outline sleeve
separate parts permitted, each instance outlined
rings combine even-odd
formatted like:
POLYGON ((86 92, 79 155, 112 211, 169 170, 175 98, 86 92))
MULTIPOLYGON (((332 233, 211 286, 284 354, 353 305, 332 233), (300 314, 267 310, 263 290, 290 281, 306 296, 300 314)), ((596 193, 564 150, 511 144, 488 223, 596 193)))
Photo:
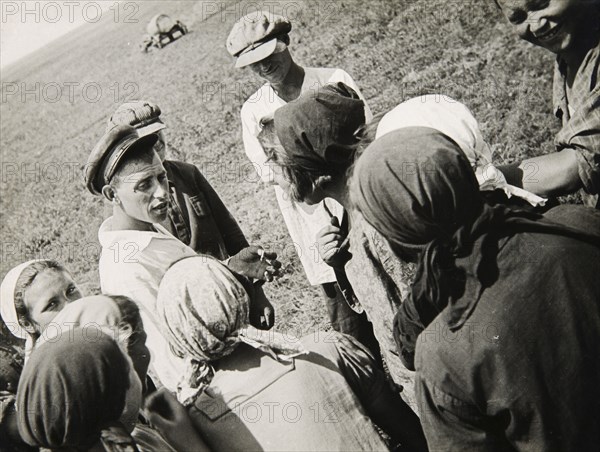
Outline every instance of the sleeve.
POLYGON ((377 365, 375 360, 370 351, 356 339, 346 334, 335 332, 331 332, 337 358, 337 362, 341 372, 350 386, 361 402, 366 407, 370 404, 387 385, 385 376, 377 365))
POLYGON ((590 194, 600 194, 600 87, 596 87, 589 96, 559 132, 555 138, 555 144, 558 150, 569 148, 577 150, 578 168, 579 176, 586 192, 590 194))
POLYGON ((205 177, 200 172, 196 167, 195 170, 195 178, 206 198, 209 205, 218 229, 222 237, 229 256, 233 256, 249 245, 242 230, 237 222, 214 189, 205 177))
POLYGON ((373 119, 373 115, 369 106, 365 98, 355 82, 352 78, 345 70, 339 69, 335 76, 339 76, 340 81, 341 81, 353 89, 364 102, 365 108, 365 117, 367 124, 373 119))
POLYGON ((266 183, 270 182, 272 179, 270 167, 267 163, 267 157, 257 137, 260 133, 259 118, 255 117, 251 110, 251 105, 246 101, 241 110, 242 135, 245 153, 250 161, 254 166, 260 179, 266 183))
POLYGON ((406 450, 425 451, 427 447, 419 419, 415 413, 400 396, 398 387, 396 387, 386 379, 383 369, 378 366, 369 351, 353 337, 339 333, 337 333, 339 338, 336 342, 336 347, 338 354, 338 365, 347 382, 360 401, 368 416, 389 435, 392 441, 406 446, 406 450))
POLYGON ((422 372, 417 372, 415 382, 415 386, 421 421, 430 450, 461 451, 465 450, 504 451, 513 449, 501 435, 495 435, 490 432, 501 430, 498 426, 494 427, 491 421, 481 414, 477 408, 473 405, 445 392, 422 376, 422 372))

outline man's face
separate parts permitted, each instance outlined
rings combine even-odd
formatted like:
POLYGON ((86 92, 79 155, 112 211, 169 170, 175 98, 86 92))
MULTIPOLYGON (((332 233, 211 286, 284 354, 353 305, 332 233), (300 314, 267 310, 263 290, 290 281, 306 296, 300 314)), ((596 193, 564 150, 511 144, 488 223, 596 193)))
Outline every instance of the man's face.
POLYGON ((159 223, 165 220, 167 216, 169 203, 167 174, 157 154, 153 152, 152 161, 133 160, 125 163, 114 184, 115 194, 122 209, 129 216, 139 221, 147 223, 159 223))
POLYGON ((262 78, 272 84, 282 83, 287 75, 292 64, 292 59, 289 50, 285 49, 284 51, 278 53, 274 53, 268 57, 258 62, 249 65, 250 69, 262 78))
POLYGON ((519 36, 523 39, 557 54, 572 50, 578 34, 584 31, 584 24, 589 23, 589 17, 584 17, 592 11, 590 0, 499 0, 499 4, 504 14, 519 36))

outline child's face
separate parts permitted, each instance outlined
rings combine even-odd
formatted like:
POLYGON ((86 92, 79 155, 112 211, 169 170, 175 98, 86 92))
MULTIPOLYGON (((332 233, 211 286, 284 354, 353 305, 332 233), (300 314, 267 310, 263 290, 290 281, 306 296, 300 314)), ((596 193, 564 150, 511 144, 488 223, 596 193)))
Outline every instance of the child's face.
POLYGON ((523 39, 557 54, 561 54, 572 50, 578 34, 586 30, 584 24, 589 23, 585 15, 590 13, 592 1, 588 0, 499 0, 498 2, 504 14, 519 36, 523 39))

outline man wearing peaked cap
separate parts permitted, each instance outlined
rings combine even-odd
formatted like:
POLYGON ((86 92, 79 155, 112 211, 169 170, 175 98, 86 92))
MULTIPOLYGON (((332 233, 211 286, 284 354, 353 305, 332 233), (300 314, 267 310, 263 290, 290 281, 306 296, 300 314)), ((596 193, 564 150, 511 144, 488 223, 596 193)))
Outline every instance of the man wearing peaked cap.
MULTIPOLYGON (((158 139, 156 133, 140 135, 139 130, 127 124, 109 127, 90 154, 85 173, 85 183, 90 192, 104 197, 112 206, 112 215, 102 223, 98 235, 102 250, 99 263, 100 285, 104 293, 127 296, 137 303, 148 338, 147 343, 152 355, 150 373, 155 382, 174 391, 183 372, 184 362, 172 353, 155 313, 156 297, 162 277, 171 264, 183 258, 198 255, 195 251, 167 231, 161 224, 167 220, 170 202, 169 183, 164 165, 154 147, 158 139)), ((255 300, 255 326, 269 328, 273 323, 272 306, 258 290, 255 300), (267 321, 260 322, 261 313, 264 318, 271 314, 267 321)), ((243 262, 238 261, 235 269, 248 276, 254 273, 266 272, 265 267, 272 264, 261 261, 259 265, 243 262)))
POLYGON ((97 195, 101 195, 104 187, 109 184, 115 175, 120 163, 124 160, 127 153, 131 153, 135 150, 140 151, 148 151, 152 149, 158 138, 156 134, 144 135, 140 135, 133 127, 125 125, 110 127, 93 149, 86 164, 84 174, 86 186, 91 193, 97 195))
MULTIPOLYGON (((236 60, 235 67, 247 67, 265 81, 264 85, 245 102, 241 110, 241 116, 244 147, 248 158, 258 170, 259 175, 264 182, 274 184, 273 175, 265 151, 257 138, 261 130, 261 120, 272 115, 279 108, 296 99, 304 92, 318 89, 326 84, 341 82, 351 87, 363 98, 353 79, 343 69, 331 68, 304 68, 294 61, 288 48, 292 26, 287 18, 264 11, 257 11, 242 17, 235 23, 226 41, 227 50, 236 60)), ((336 284, 335 272, 315 252, 316 235, 325 226, 330 225, 330 216, 322 201, 314 206, 294 202, 287 197, 278 185, 274 189, 283 216, 292 240, 297 245, 299 257, 310 284, 322 286, 331 322, 336 330, 352 334, 361 328, 360 316, 350 309, 336 284)), ((329 211, 339 218, 343 215, 343 206, 331 199, 326 199, 329 211)), ((368 122, 373 116, 365 103, 365 116, 368 122)))
POLYGON ((156 133, 159 138, 153 148, 158 154, 167 173, 170 199, 168 217, 161 224, 172 234, 198 253, 208 254, 223 260, 235 255, 249 246, 242 230, 215 190, 195 165, 181 161, 166 159, 167 143, 165 131, 166 126, 160 118, 161 110, 153 101, 135 100, 120 105, 107 122, 108 129, 117 125, 132 125, 140 135, 156 133))
POLYGON ((148 337, 147 344, 152 356, 150 374, 155 382, 172 390, 176 388, 178 377, 184 368, 183 361, 173 355, 154 315, 157 288, 161 277, 161 269, 166 270, 175 256, 195 255, 194 251, 168 233, 160 224, 167 219, 168 205, 168 186, 166 173, 160 159, 153 148, 158 138, 156 134, 142 135, 131 125, 119 125, 108 128, 89 156, 85 172, 85 183, 91 194, 103 196, 112 206, 112 215, 102 223, 98 235, 102 250, 99 263, 101 289, 105 293, 128 296, 138 304, 148 337))

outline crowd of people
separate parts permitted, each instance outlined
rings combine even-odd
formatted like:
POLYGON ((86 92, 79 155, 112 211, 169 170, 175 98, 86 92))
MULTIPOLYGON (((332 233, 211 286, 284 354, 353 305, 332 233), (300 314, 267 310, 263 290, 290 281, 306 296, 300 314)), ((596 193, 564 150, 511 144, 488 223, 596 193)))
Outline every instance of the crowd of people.
POLYGON ((596 0, 497 0, 497 4, 519 36, 556 54, 554 112, 562 122, 555 149, 510 165, 494 166, 492 153, 468 107, 453 99, 427 96, 406 100, 387 113, 374 116, 355 82, 343 69, 303 68, 290 54, 292 24, 287 18, 266 12, 244 16, 235 23, 225 45, 238 68, 248 67, 266 83, 240 107, 244 149, 264 182, 271 184, 310 285, 321 285, 332 329, 298 339, 277 332, 274 307, 261 287, 279 276, 281 265, 273 251, 249 244, 238 224, 211 185, 193 164, 167 159, 168 144, 159 106, 150 101, 131 101, 117 108, 85 164, 85 185, 92 195, 103 197, 112 212, 99 228, 101 295, 87 296, 62 263, 43 259, 25 262, 12 269, 1 282, 1 318, 13 336, 25 341, 23 349, 0 347, 0 449, 13 451, 50 450, 165 451, 276 450, 495 450, 593 451, 600 443, 600 81, 600 3, 596 0), (581 190, 585 205, 559 204, 554 198, 581 190), (537 164, 537 180, 523 178, 524 166, 537 164), (412 375, 416 405, 411 402, 413 389, 400 387, 406 374, 412 375), (321 260, 309 259, 312 244, 317 243, 321 260))

